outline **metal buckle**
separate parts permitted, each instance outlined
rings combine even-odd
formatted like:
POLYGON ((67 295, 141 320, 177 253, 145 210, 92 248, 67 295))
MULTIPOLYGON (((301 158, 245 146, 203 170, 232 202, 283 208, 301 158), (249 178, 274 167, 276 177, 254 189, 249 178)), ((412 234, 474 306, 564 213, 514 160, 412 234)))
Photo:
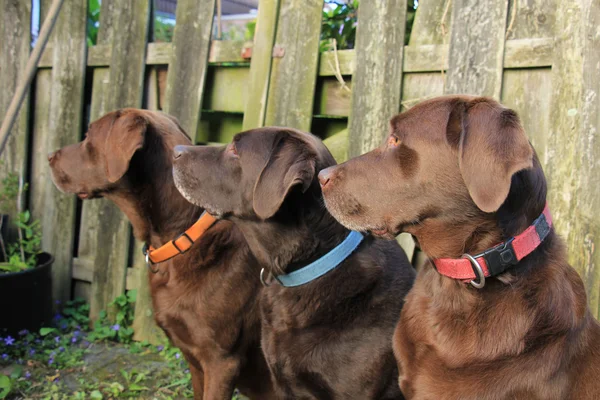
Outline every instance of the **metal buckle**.
POLYGON ((268 282, 267 281, 264 276, 265 270, 265 268, 262 268, 260 272, 260 280, 261 282, 264 287, 269 287, 271 284, 271 282, 266 283, 268 282))
POLYGON ((472 286, 478 289, 482 289, 485 285, 485 275, 483 270, 481 266, 478 262, 474 257, 470 255, 465 253, 461 258, 465 258, 469 260, 478 279, 478 281, 473 280, 469 281, 472 286))
POLYGON ((189 236, 186 232, 184 232, 178 236, 174 239, 172 241, 173 246, 178 250, 180 254, 184 254, 183 253, 188 250, 184 250, 182 251, 176 244, 176 242, 179 238, 184 237, 189 241, 190 245, 190 248, 194 243, 194 242, 189 236))

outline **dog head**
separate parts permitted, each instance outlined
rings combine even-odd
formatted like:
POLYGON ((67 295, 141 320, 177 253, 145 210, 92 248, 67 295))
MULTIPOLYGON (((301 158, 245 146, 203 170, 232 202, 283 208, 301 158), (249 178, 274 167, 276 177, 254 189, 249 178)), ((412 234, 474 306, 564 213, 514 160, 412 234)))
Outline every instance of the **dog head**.
MULTIPOLYGON (((478 216, 496 212, 507 199, 514 178, 519 171, 531 169, 535 164, 541 173, 538 161, 515 112, 488 98, 464 96, 445 96, 426 101, 391 119, 389 136, 379 148, 340 165, 321 171, 319 176, 326 204, 331 213, 343 224, 351 229, 372 231, 376 235, 390 238, 404 231, 414 234, 419 240, 425 235, 453 238, 459 246, 464 246, 467 235, 472 234, 472 229, 461 221, 476 221, 478 216)), ((435 253, 435 248, 430 248, 427 252, 435 253)), ((541 196, 546 194, 544 186, 541 196)), ((458 255, 463 250, 457 248, 458 255)))
MULTIPOLYGON (((120 184, 130 167, 131 160, 140 149, 152 147, 151 152, 156 153, 163 150, 170 153, 172 147, 178 144, 191 144, 190 140, 173 117, 157 112, 135 109, 123 109, 109 113, 91 123, 84 141, 64 147, 50 154, 48 158, 53 182, 63 192, 77 194, 80 198, 85 199, 102 196, 102 193, 113 189, 120 184)), ((170 162, 170 156, 166 158, 170 162)))
POLYGON ((175 150, 174 171, 175 184, 187 200, 204 208, 213 215, 220 216, 232 215, 242 218, 265 220, 275 215, 287 199, 296 192, 305 193, 312 189, 320 198, 320 191, 317 179, 317 170, 336 164, 335 160, 319 139, 312 135, 289 128, 270 127, 251 130, 237 134, 231 143, 223 147, 189 146, 177 146, 175 150))

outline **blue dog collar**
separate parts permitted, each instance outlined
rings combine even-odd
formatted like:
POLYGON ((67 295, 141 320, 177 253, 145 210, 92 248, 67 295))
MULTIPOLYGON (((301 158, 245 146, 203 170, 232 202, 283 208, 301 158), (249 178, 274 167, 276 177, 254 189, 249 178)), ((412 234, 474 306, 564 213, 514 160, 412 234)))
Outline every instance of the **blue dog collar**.
POLYGON ((275 277, 283 287, 294 287, 306 284, 324 275, 334 269, 346 259, 359 245, 363 239, 363 235, 356 231, 351 231, 349 235, 337 246, 319 259, 304 267, 288 274, 279 275, 275 277))

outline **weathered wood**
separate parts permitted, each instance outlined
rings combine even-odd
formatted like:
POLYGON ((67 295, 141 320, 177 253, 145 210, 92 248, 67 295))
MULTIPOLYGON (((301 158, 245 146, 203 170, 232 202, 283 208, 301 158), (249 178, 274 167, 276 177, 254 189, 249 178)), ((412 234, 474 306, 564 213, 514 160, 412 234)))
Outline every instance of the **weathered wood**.
POLYGON ((550 179, 550 202, 557 231, 566 237, 570 261, 585 281, 590 308, 597 318, 600 313, 599 295, 600 285, 600 254, 597 250, 600 245, 600 219, 597 212, 600 205, 598 190, 599 179, 598 174, 600 151, 598 136, 600 132, 600 86, 598 78, 598 66, 600 62, 600 34, 598 28, 600 21, 600 7, 596 0, 574 1, 558 1, 556 13, 556 55, 552 70, 553 89, 548 150, 550 168, 546 169, 550 179))
POLYGON ((208 109, 216 111, 233 112, 244 112, 245 107, 248 94, 248 87, 250 83, 248 78, 250 71, 248 67, 216 67, 209 70, 207 82, 205 88, 205 97, 202 107, 208 109))
POLYGON ((323 141, 334 157, 337 162, 340 163, 345 162, 348 158, 348 129, 344 129, 336 134, 327 138, 323 141))
POLYGON ((388 132, 388 120, 400 110, 404 40, 407 3, 406 0, 379 0, 367 7, 358 7, 358 25, 356 37, 356 56, 358 60, 353 78, 352 109, 349 121, 349 156, 355 156, 370 150, 379 145, 388 132))
POLYGON ((213 40, 210 44, 209 57, 208 59, 209 63, 242 63, 250 61, 242 56, 242 51, 246 46, 246 42, 242 41, 224 40, 213 40))
MULTIPOLYGON (((134 331, 134 340, 139 341, 145 341, 157 344, 165 337, 162 331, 156 324, 153 317, 152 299, 148 276, 151 272, 148 270, 146 262, 141 251, 142 243, 136 240, 134 245, 133 264, 133 268, 127 268, 137 275, 137 282, 130 282, 129 275, 126 284, 127 289, 132 284, 137 291, 134 315, 133 327, 134 331)), ((152 67, 148 75, 146 85, 146 90, 147 94, 145 107, 150 110, 154 111, 158 110, 159 96, 157 67, 152 67)))
MULTIPOLYGON (((94 72, 94 80, 91 113, 91 121, 111 110, 123 107, 140 107, 142 99, 145 54, 149 12, 149 1, 125 2, 104 0, 102 3, 100 29, 98 33, 98 41, 100 45, 111 43, 111 68, 97 68, 94 72), (112 26, 127 27, 116 31, 112 26)), ((101 309, 107 309, 110 302, 125 291, 128 252, 130 233, 130 227, 123 215, 113 204, 105 200, 84 201, 79 248, 79 257, 94 265, 94 278, 92 283, 90 313, 92 320, 96 318, 101 309)))
POLYGON ((552 94, 551 68, 542 68, 538 69, 523 69, 505 70, 503 80, 502 103, 518 112, 523 126, 543 165, 547 167, 547 151, 550 127, 550 114, 552 94))
POLYGON ((453 0, 429 0, 419 2, 412 27, 409 46, 434 45, 448 43, 451 20, 452 10, 451 4, 453 0))
POLYGON ((348 80, 343 87, 335 78, 324 78, 319 82, 317 93, 318 97, 316 100, 317 104, 315 108, 317 113, 321 115, 338 116, 346 116, 350 115, 352 92, 351 93, 352 83, 348 80))
POLYGON ((354 74, 356 66, 356 53, 354 49, 348 50, 337 50, 337 56, 335 51, 327 51, 320 54, 319 63, 319 76, 335 76, 338 67, 342 76, 354 74))
POLYGON ((499 0, 492 2, 484 2, 476 0, 453 0, 452 25, 449 55, 449 69, 445 89, 445 93, 465 93, 490 96, 499 100, 501 93, 505 36, 508 5, 508 0, 499 0))
POLYGON ((554 24, 554 14, 556 10, 556 0, 539 0, 517 1, 512 0, 510 6, 508 20, 513 21, 508 34, 515 39, 506 41, 505 56, 505 66, 501 99, 504 104, 514 109, 519 113, 522 123, 545 168, 548 142, 549 123, 552 93, 551 72, 550 68, 528 68, 535 64, 551 66, 554 46, 553 32, 548 29, 550 21, 554 24), (509 59, 514 59, 517 63, 508 67, 509 59), (517 9, 512 9, 516 3, 517 9), (515 68, 509 70, 505 68, 515 68))
POLYGON ((270 80, 265 118, 265 125, 273 125, 288 126, 308 131, 311 125, 313 108, 313 100, 316 81, 318 61, 318 52, 323 4, 323 0, 280 0, 280 8, 277 25, 276 43, 273 50, 275 55, 272 61, 270 80))
POLYGON ((180 0, 177 5, 176 14, 177 23, 174 30, 173 47, 173 56, 170 63, 167 79, 166 112, 178 118, 183 128, 194 138, 197 131, 200 118, 200 112, 204 90, 204 84, 208 63, 208 58, 214 13, 215 0, 180 0))
MULTIPOLYGON (((0 118, 4 118, 5 114, 8 109, 18 83, 21 79, 29 56, 31 37, 30 31, 31 11, 31 2, 16 0, 2 0, 2 12, 0 16, 0 80, 2 87, 0 91, 0 118)), ((27 170, 27 149, 29 138, 28 122, 29 110, 29 95, 23 102, 12 129, 4 152, 0 157, 0 176, 6 176, 7 172, 22 173, 26 178, 27 170)))
MULTIPOLYGON (((93 284, 95 275, 94 266, 90 260, 86 260, 78 257, 72 259, 72 279, 93 284)), ((143 259, 140 261, 144 263, 144 268, 127 268, 125 275, 125 290, 135 290, 139 289, 141 280, 146 278, 146 273, 145 262, 143 259)), ((137 256, 134 256, 134 263, 139 264, 140 260, 136 260, 137 256)))
POLYGON ((263 126, 266 110, 267 102, 267 98, 271 68, 272 52, 275 39, 275 29, 278 16, 279 6, 279 0, 260 0, 259 4, 250 70, 248 93, 245 105, 243 125, 243 130, 246 130, 263 126))
MULTIPOLYGON (((77 0, 65 0, 54 30, 53 44, 52 94, 50 100, 50 111, 48 121, 49 129, 45 148, 53 151, 69 144, 75 143, 81 138, 83 117, 83 92, 86 70, 86 38, 87 4, 77 0)), ((46 178, 45 208, 44 217, 42 221, 43 249, 54 255, 55 261, 52 269, 54 298, 63 302, 69 299, 71 294, 71 264, 75 234, 76 200, 73 195, 64 194, 55 189, 51 180, 46 178)))

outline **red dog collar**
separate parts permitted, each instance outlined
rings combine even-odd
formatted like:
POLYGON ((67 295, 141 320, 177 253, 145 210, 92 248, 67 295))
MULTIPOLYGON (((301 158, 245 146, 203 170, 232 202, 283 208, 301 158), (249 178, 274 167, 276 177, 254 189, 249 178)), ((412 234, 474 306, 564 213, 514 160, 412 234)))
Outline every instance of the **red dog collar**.
POLYGON ((454 279, 468 281, 476 288, 482 288, 485 284, 485 278, 497 276, 516 264, 539 246, 547 236, 551 229, 552 222, 547 203, 542 214, 522 233, 500 244, 474 256, 465 253, 461 259, 433 259, 434 264, 438 272, 443 275, 454 279))

